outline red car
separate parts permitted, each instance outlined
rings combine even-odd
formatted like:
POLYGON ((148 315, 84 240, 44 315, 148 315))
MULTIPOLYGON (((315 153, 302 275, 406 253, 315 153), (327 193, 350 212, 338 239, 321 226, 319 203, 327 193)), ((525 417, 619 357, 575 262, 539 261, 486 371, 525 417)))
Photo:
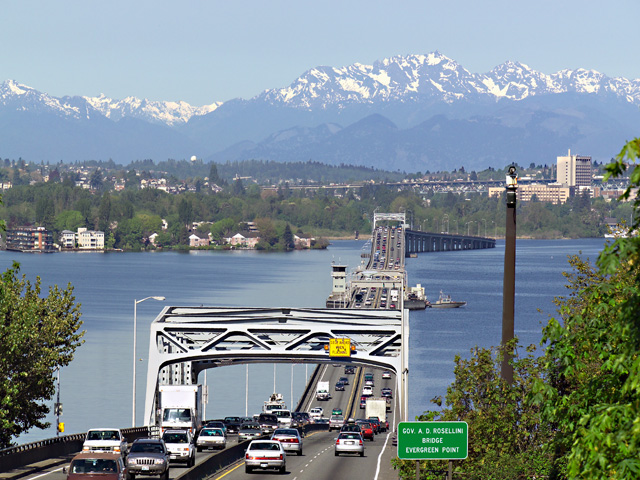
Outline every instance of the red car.
POLYGON ((356 422, 360 427, 362 436, 365 439, 369 438, 372 442, 374 439, 374 432, 373 427, 369 422, 365 422, 360 421, 356 422))

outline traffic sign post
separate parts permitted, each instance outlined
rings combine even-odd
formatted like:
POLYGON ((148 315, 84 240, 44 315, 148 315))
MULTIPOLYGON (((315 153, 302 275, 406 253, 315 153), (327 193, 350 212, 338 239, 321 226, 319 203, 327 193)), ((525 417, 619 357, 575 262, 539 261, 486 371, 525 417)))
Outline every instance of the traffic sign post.
POLYGON ((351 357, 351 342, 350 338, 331 338, 329 345, 329 353, 330 357, 351 357))
POLYGON ((436 421, 434 422, 400 422, 398 426, 398 458, 408 460, 458 460, 468 458, 468 423, 461 421, 436 421))

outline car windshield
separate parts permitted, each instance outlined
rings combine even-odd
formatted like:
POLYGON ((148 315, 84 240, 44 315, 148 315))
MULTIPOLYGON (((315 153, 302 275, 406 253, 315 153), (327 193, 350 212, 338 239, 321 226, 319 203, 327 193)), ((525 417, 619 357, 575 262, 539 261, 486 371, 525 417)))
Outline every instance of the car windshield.
POLYGON ((357 433, 342 433, 339 435, 339 439, 359 439, 360 437, 361 436, 357 433))
POLYGON ((202 436, 223 436, 222 430, 218 429, 210 429, 204 428, 206 429, 202 429, 199 435, 202 436))
POLYGON ((190 409, 176 408, 169 408, 164 410, 163 415, 163 422, 191 421, 191 414, 190 409))
POLYGON ((274 433, 274 435, 289 435, 296 436, 298 435, 298 431, 294 429, 277 429, 274 433))
POLYGON ((133 442, 130 452, 133 453, 164 453, 164 450, 161 443, 147 443, 141 442, 137 443, 133 442))
POLYGON ((246 424, 242 426, 241 430, 256 430, 260 429, 260 425, 256 423, 252 423, 250 424, 246 424))
POLYGON ((291 413, 289 411, 285 410, 278 410, 280 411, 275 411, 273 412, 275 416, 280 417, 291 417, 291 413))
POLYGON ((98 440, 119 440, 119 436, 118 431, 114 430, 102 430, 98 431, 89 431, 87 436, 87 440, 95 441, 98 440))
POLYGON ((252 450, 280 450, 280 444, 277 442, 271 442, 267 443, 258 443, 250 445, 249 449, 252 450))
POLYGON ((184 433, 165 433, 162 438, 163 439, 165 443, 189 443, 188 436, 184 433))
POLYGON ((107 474, 117 472, 117 462, 113 459, 77 459, 72 462, 70 469, 71 473, 78 474, 83 474, 87 473, 98 474, 102 473, 107 474))

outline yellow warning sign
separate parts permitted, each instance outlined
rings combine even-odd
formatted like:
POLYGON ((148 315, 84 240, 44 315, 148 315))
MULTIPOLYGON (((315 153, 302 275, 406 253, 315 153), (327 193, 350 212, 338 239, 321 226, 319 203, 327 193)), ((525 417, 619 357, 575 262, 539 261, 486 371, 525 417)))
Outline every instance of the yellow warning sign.
POLYGON ((331 338, 330 341, 330 347, 329 351, 330 357, 351 357, 351 346, 349 338, 331 338))

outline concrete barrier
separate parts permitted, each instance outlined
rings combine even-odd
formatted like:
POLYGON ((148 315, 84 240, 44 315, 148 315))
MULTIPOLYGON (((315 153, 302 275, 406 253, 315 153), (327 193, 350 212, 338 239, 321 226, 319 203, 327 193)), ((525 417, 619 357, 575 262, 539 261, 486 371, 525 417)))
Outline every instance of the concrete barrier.
MULTIPOLYGON (((61 464, 67 461, 64 457, 82 450, 82 445, 85 439, 86 433, 77 433, 79 434, 66 435, 0 450, 0 473, 8 471, 46 460, 50 460, 59 459, 54 464, 61 464)), ((147 427, 139 427, 135 428, 122 429, 123 434, 129 443, 138 438, 145 437, 149 435, 147 427)))

